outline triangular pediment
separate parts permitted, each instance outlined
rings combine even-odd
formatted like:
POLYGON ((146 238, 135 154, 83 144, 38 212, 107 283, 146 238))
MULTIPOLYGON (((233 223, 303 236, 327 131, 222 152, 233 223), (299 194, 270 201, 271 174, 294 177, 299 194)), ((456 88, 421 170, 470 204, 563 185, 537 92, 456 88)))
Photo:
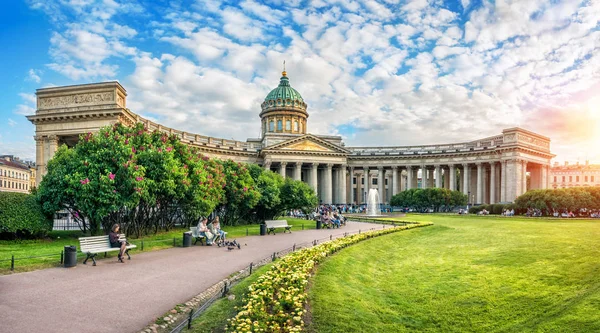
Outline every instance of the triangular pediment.
POLYGON ((281 142, 272 146, 265 148, 266 151, 300 151, 304 152, 327 153, 349 154, 349 151, 342 147, 333 144, 327 141, 310 134, 308 134, 303 136, 281 142))

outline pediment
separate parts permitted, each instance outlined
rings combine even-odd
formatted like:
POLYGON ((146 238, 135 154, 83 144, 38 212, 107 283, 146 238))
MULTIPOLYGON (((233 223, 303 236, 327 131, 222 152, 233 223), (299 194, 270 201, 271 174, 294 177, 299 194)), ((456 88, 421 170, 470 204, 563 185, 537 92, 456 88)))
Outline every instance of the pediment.
POLYGON ((331 143, 317 137, 313 135, 308 134, 301 137, 296 138, 285 141, 269 147, 264 150, 271 151, 300 151, 305 152, 328 153, 348 154, 349 152, 345 148, 337 146, 331 143))

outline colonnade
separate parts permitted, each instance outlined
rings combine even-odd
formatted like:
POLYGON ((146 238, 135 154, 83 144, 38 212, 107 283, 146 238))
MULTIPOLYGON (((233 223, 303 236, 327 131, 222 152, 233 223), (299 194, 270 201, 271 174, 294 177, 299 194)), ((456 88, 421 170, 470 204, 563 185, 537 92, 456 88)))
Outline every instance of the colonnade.
POLYGON ((272 167, 283 176, 306 182, 315 190, 322 203, 327 204, 365 203, 368 189, 377 188, 382 202, 389 203, 391 197, 399 192, 415 188, 443 188, 460 191, 467 196, 470 204, 509 202, 530 189, 544 189, 549 187, 549 166, 532 162, 522 159, 504 159, 506 160, 466 162, 462 163, 395 165, 360 165, 351 160, 349 165, 339 163, 301 162, 264 162, 263 167, 269 171, 272 167), (527 172, 530 176, 529 188, 527 182, 527 172))

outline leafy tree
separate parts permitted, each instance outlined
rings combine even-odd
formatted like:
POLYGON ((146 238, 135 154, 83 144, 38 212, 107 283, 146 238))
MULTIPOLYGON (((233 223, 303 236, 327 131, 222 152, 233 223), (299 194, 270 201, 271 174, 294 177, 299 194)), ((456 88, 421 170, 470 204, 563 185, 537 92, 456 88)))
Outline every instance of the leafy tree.
POLYGON ((308 214, 318 206, 318 199, 313 189, 307 184, 301 181, 293 180, 287 177, 280 191, 281 209, 282 212, 296 209, 300 210, 306 214, 308 214))
POLYGON ((259 202, 261 193, 255 189, 255 183, 246 165, 241 163, 230 160, 220 161, 223 166, 225 178, 224 197, 222 201, 221 206, 218 212, 222 220, 225 225, 236 225, 243 218, 248 219, 252 209, 259 202))
POLYGON ((29 238, 42 236, 52 229, 52 220, 43 215, 42 208, 34 195, 21 193, 0 192, 0 239, 29 238))
POLYGON ((260 198, 253 210, 253 219, 257 222, 261 222, 265 220, 271 220, 281 213, 282 208, 281 195, 281 190, 284 184, 284 179, 279 174, 266 170, 268 171, 261 171, 258 175, 256 181, 256 189, 261 193, 260 198))

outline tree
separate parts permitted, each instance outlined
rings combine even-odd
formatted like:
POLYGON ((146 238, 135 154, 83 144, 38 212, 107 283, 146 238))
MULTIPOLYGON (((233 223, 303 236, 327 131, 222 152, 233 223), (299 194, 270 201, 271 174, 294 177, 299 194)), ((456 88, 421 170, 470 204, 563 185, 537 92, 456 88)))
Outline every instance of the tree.
POLYGON ((246 165, 241 163, 230 160, 220 161, 223 167, 225 178, 224 197, 218 212, 224 225, 235 225, 243 218, 248 219, 252 209, 259 202, 261 193, 255 189, 255 183, 246 165))
POLYGON ((307 214, 308 214, 318 206, 318 199, 313 189, 307 184, 301 181, 293 180, 289 178, 286 178, 280 192, 281 208, 281 212, 298 209, 307 214))

